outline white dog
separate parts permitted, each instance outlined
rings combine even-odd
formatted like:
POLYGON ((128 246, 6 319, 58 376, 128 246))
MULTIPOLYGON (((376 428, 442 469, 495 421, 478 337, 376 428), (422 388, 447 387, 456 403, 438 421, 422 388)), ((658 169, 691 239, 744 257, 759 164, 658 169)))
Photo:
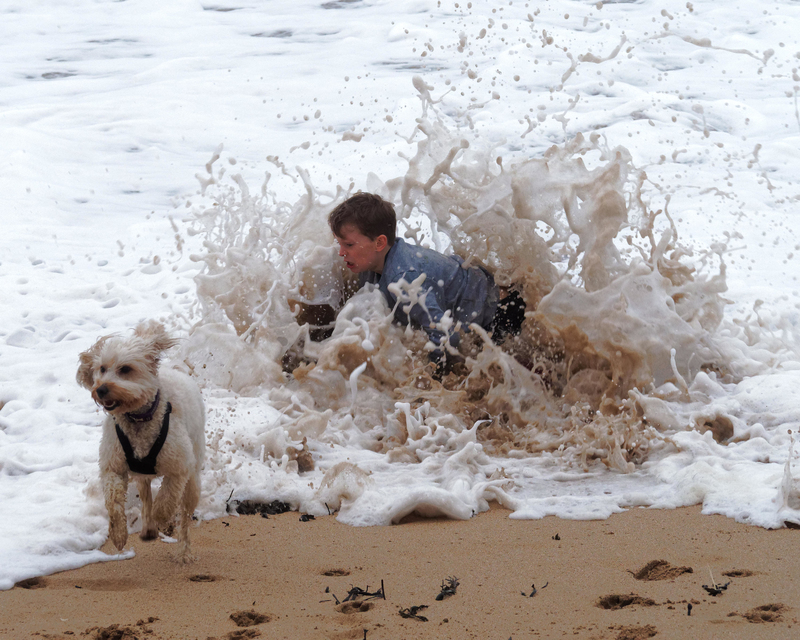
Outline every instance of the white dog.
POLYGON ((188 532, 189 525, 200 496, 201 472, 205 454, 205 410, 198 387, 188 376, 175 370, 166 369, 158 373, 161 354, 176 344, 176 340, 169 337, 161 324, 152 321, 137 326, 132 337, 107 336, 100 339, 88 350, 80 354, 80 365, 76 377, 79 384, 92 391, 92 397, 106 412, 99 454, 100 473, 109 521, 109 538, 119 551, 125 546, 128 534, 125 504, 129 475, 136 480, 142 504, 142 540, 157 538, 159 528, 169 524, 180 505, 178 562, 191 562, 188 532), (154 502, 150 482, 157 476, 164 478, 154 502))

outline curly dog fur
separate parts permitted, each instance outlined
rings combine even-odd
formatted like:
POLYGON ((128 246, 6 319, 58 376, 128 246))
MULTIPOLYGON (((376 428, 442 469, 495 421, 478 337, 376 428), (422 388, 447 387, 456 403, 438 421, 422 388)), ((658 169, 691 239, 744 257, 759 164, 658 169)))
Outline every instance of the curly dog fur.
POLYGON ((101 338, 88 350, 80 354, 80 363, 76 378, 80 385, 91 391, 93 398, 106 412, 99 454, 101 479, 109 521, 109 539, 119 551, 126 545, 128 534, 125 503, 129 478, 136 480, 142 505, 143 524, 140 536, 144 541, 156 538, 159 530, 171 522, 176 512, 180 510, 177 561, 191 562, 188 528, 200 497, 202 468, 205 455, 205 409, 198 386, 186 375, 173 369, 158 370, 162 353, 176 344, 161 324, 152 321, 138 325, 130 338, 113 335, 101 338), (134 456, 140 460, 146 457, 161 433, 167 406, 171 406, 167 436, 156 459, 153 473, 136 473, 131 470, 117 431, 117 427, 128 440, 134 456), (162 477, 162 483, 154 501, 150 482, 156 477, 162 477))

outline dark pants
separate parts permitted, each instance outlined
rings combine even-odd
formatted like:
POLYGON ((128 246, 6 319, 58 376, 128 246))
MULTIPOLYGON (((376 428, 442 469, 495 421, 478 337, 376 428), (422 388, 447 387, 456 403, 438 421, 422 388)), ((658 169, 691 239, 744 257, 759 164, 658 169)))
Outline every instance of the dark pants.
POLYGON ((526 304, 524 300, 520 295, 518 291, 514 290, 504 298, 499 301, 491 326, 492 339, 496 344, 500 344, 510 335, 519 335, 525 316, 526 304))

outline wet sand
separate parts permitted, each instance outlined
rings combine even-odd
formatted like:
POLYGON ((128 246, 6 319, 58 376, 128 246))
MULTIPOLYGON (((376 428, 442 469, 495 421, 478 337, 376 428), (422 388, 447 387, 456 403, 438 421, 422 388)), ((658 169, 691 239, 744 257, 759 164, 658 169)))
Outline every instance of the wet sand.
POLYGON ((725 517, 701 515, 699 506, 671 511, 635 509, 601 521, 513 520, 500 508, 466 521, 412 518, 393 527, 352 528, 329 517, 303 522, 296 511, 274 516, 234 516, 202 523, 191 531, 198 561, 183 567, 171 562, 172 545, 129 538, 137 556, 125 561, 101 563, 31 581, 0 594, 0 639, 100 638, 108 640, 208 638, 345 639, 466 639, 581 638, 592 639, 695 638, 789 638, 800 632, 800 555, 797 551, 800 531, 789 529, 771 531, 739 524, 725 517), (352 588, 375 593, 382 587, 385 596, 344 602, 352 588), (437 600, 445 580, 452 577, 459 582, 454 594, 437 600), (702 585, 712 585, 711 571, 715 582, 730 585, 717 596, 709 594, 702 585), (428 620, 401 617, 400 610, 409 610, 428 620))

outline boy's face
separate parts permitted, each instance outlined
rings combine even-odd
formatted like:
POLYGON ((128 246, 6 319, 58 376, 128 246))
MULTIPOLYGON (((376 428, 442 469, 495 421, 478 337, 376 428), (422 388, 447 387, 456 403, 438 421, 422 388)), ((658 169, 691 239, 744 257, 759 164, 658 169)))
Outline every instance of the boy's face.
POLYGON ((344 224, 340 230, 340 235, 334 235, 339 245, 339 256, 343 258, 347 267, 356 274, 368 271, 382 272, 387 246, 387 239, 385 235, 381 235, 373 240, 361 233, 354 224, 344 224))

